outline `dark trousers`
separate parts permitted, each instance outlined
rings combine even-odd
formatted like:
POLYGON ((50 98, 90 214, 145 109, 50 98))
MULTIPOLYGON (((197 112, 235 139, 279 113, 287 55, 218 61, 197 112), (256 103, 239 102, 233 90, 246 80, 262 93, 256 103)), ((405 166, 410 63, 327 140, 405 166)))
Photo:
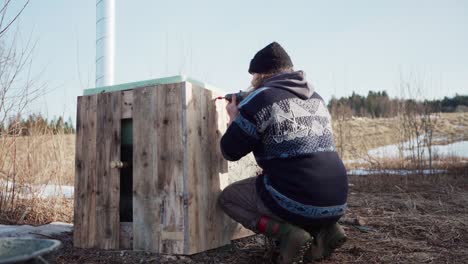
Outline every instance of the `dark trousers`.
POLYGON ((223 211, 233 219, 241 224, 246 228, 258 233, 257 230, 257 224, 262 216, 266 216, 283 222, 283 220, 271 212, 265 205, 257 193, 255 184, 256 180, 256 177, 252 177, 234 183, 226 187, 219 196, 218 202, 223 211))
MULTIPOLYGON (((256 177, 252 177, 234 183, 228 186, 223 190, 218 199, 218 202, 223 211, 233 219, 241 224, 246 228, 258 233, 257 224, 262 216, 267 216, 282 222, 289 222, 282 219, 269 210, 265 205, 258 194, 256 188, 256 177)), ((331 219, 321 219, 311 220, 310 224, 299 226, 312 234, 317 233, 321 228, 336 223, 340 217, 338 217, 331 219)))

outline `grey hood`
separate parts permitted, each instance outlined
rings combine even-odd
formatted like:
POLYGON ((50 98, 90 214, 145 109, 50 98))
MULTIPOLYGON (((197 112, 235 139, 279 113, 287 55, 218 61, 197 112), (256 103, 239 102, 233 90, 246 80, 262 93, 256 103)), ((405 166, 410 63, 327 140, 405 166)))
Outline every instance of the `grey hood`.
POLYGON ((265 80, 261 86, 264 87, 269 87, 283 89, 287 90, 293 93, 297 96, 302 99, 308 99, 313 95, 314 91, 314 87, 306 80, 304 71, 294 71, 296 72, 279 74, 265 80))

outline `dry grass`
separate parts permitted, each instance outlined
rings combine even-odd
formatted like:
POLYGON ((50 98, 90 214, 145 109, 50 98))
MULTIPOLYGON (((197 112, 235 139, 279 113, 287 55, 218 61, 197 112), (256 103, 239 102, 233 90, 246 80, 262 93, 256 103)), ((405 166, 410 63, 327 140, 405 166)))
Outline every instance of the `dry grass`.
POLYGON ((0 222, 38 225, 56 221, 71 222, 73 215, 73 201, 64 197, 46 198, 41 194, 46 185, 54 184, 59 186, 66 185, 73 185, 74 172, 73 168, 74 160, 74 135, 54 134, 50 130, 45 131, 37 131, 31 136, 24 137, 4 135, 0 136, 0 222))
POLYGON ((19 178, 32 184, 50 184, 73 185, 74 179, 75 136, 72 135, 45 133, 40 135, 27 136, 23 137, 0 137, 0 152, 2 155, 0 175, 1 179, 12 178, 14 173, 19 178))
POLYGON ((5 224, 12 224, 19 225, 23 224, 34 225, 42 225, 54 222, 60 222, 73 223, 73 199, 58 198, 52 198, 44 199, 40 198, 28 199, 20 199, 15 202, 15 207, 8 211, 4 212, 0 215, 0 223, 5 224))

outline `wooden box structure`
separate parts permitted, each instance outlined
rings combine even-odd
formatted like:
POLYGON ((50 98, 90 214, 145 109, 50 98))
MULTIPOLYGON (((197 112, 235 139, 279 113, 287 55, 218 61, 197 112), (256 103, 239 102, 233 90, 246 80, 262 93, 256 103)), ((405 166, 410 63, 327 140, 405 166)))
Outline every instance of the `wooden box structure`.
POLYGON ((228 126, 224 100, 213 100, 221 94, 201 82, 180 76, 174 77, 86 90, 83 96, 78 97, 77 114, 74 238, 74 246, 88 248, 145 250, 168 254, 193 254, 227 244, 230 240, 252 234, 227 217, 217 205, 217 199, 222 189, 230 182, 254 175, 228 174, 228 162, 223 159, 218 142, 228 126))

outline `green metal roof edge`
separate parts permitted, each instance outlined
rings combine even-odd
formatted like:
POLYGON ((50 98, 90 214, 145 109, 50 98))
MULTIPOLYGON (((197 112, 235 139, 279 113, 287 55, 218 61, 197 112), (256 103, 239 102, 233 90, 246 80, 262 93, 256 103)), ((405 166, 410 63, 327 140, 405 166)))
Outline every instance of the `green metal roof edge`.
POLYGON ((185 81, 204 88, 222 93, 223 93, 223 90, 217 88, 211 85, 183 75, 173 76, 169 77, 154 79, 127 83, 109 86, 105 86, 101 87, 86 89, 84 90, 83 95, 91 95, 100 93, 105 92, 111 92, 116 91, 129 90, 143 87, 152 86, 159 84, 168 84, 184 82, 185 81))

